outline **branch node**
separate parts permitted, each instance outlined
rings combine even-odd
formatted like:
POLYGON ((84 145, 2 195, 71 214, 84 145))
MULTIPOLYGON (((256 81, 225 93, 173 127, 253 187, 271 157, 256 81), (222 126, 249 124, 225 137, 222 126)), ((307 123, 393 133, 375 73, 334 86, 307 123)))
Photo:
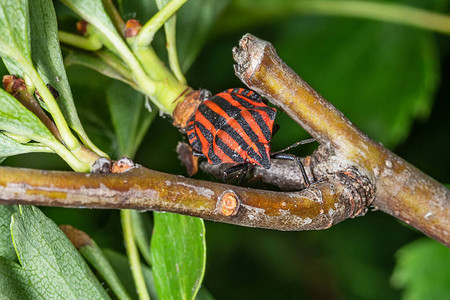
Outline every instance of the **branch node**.
POLYGON ((107 158, 103 157, 101 157, 97 159, 91 167, 91 173, 100 173, 105 174, 110 173, 111 164, 112 164, 111 160, 107 158))
POLYGON ((117 161, 114 161, 111 168, 111 173, 122 173, 126 172, 131 169, 137 166, 136 165, 129 157, 123 156, 122 158, 117 161))
POLYGON ((218 201, 216 207, 216 211, 217 211, 221 214, 227 217, 235 216, 237 213, 239 209, 240 205, 240 201, 238 197, 233 190, 227 190, 219 196, 218 201))
POLYGON ((348 194, 348 198, 351 202, 351 213, 350 217, 353 218, 359 216, 363 216, 367 212, 369 207, 373 201, 375 197, 375 186, 370 178, 365 174, 361 173, 359 169, 355 167, 351 167, 346 170, 339 172, 336 174, 342 184, 346 187, 346 191, 348 194))

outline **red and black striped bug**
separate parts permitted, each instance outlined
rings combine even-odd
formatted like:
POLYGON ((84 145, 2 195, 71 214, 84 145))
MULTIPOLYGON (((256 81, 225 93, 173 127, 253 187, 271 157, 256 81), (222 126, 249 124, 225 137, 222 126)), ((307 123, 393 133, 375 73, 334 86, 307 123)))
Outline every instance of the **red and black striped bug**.
POLYGON ((223 175, 224 179, 230 174, 240 170, 247 171, 250 165, 259 165, 267 169, 270 169, 270 158, 278 158, 296 160, 299 164, 306 186, 310 184, 303 166, 298 158, 292 155, 279 152, 271 154, 270 149, 274 121, 276 116, 276 109, 267 106, 259 94, 242 88, 233 88, 217 94, 201 103, 195 113, 188 122, 187 133, 189 141, 194 150, 194 155, 206 157, 209 163, 215 165, 225 163, 234 163, 239 164, 225 170, 223 175))

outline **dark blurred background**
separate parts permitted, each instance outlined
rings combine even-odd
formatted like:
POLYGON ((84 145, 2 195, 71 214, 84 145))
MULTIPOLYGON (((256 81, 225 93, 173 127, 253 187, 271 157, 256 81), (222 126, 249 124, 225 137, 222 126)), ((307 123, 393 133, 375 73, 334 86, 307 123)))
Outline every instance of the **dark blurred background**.
MULTIPOLYGON (((273 43, 282 59, 312 86, 367 134, 442 183, 450 183, 450 156, 449 87, 450 73, 449 36, 409 27, 367 20, 302 14, 276 1, 225 2, 213 11, 211 1, 203 1, 199 14, 215 11, 201 40, 191 31, 188 41, 180 41, 179 52, 188 51, 183 45, 196 42, 198 55, 185 75, 192 88, 206 88, 216 93, 229 88, 244 86, 234 74, 231 50, 247 31, 273 43)), ((395 264, 396 253, 398 249, 424 235, 388 215, 377 211, 369 211, 366 216, 345 221, 327 230, 310 232, 281 232, 240 227, 206 221, 207 243, 207 267, 204 285, 216 299, 289 299, 300 298, 323 299, 395 299, 401 297, 401 291, 393 287, 390 280, 395 264)), ((80 67, 70 67, 68 72, 79 114, 90 135, 96 144, 113 156, 117 154, 117 146, 105 99, 105 87, 110 80, 90 70, 80 67)), ((186 175, 175 153, 176 143, 187 139, 172 126, 169 118, 155 118, 134 160, 151 169, 176 174, 186 175)), ((101 247, 111 248, 124 252, 118 211, 83 210, 56 208, 43 208, 44 212, 58 224, 70 224, 90 234, 101 247)), ((272 150, 280 149, 309 136, 281 110, 276 121, 282 127, 273 139, 272 150)), ((63 161, 54 155, 30 154, 7 158, 5 165, 50 169, 70 169, 63 161)), ((127 16, 137 18, 144 22, 152 10, 141 9, 131 0, 129 4, 122 4, 122 12, 127 16)), ((448 1, 401 1, 415 6, 448 13, 448 1)), ((314 150, 314 144, 291 150, 295 155, 306 155, 314 150)), ((201 172, 195 178, 214 180, 201 172)), ((65 8, 58 7, 64 16, 65 8)))

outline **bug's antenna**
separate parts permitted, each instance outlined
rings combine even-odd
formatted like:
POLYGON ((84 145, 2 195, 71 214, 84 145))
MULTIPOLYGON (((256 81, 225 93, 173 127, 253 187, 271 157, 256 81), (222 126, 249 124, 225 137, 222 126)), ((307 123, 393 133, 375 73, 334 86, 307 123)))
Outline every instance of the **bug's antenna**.
POLYGON ((300 145, 311 143, 317 141, 313 138, 309 138, 311 139, 307 139, 299 141, 291 145, 286 148, 272 153, 271 155, 275 155, 286 152, 287 151, 300 145))

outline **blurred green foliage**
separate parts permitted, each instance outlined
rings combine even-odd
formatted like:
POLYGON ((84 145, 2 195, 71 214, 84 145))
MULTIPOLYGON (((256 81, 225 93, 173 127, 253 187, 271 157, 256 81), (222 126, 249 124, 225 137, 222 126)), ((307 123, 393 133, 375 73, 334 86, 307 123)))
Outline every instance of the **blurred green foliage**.
MULTIPOLYGON (((208 14, 203 27, 198 29, 185 26, 181 17, 178 26, 185 29, 178 32, 178 47, 185 71, 192 64, 186 75, 189 86, 209 89, 214 93, 243 84, 234 76, 231 50, 246 31, 272 42, 283 60, 329 101, 338 107, 353 122, 371 137, 381 142, 426 173, 443 182, 450 183, 450 146, 448 113, 450 109, 450 87, 450 37, 408 27, 358 19, 304 15, 294 11, 265 10, 264 4, 282 6, 284 2, 263 1, 249 9, 242 9, 244 0, 228 2, 206 0, 181 8, 190 12, 192 18, 208 14)), ((432 267, 440 264, 437 257, 448 261, 450 251, 428 240, 416 242, 401 249, 398 255, 399 263, 396 268, 395 254, 399 248, 422 236, 388 215, 378 212, 370 212, 364 217, 346 221, 325 231, 311 232, 279 232, 206 222, 207 266, 204 284, 216 299, 275 299, 298 298, 393 299, 403 296, 409 299, 429 298, 438 285, 444 290, 450 266, 436 280, 432 267), (395 267, 393 283, 406 288, 406 293, 392 285, 390 278, 395 267)), ((98 147, 114 157, 119 152, 105 94, 110 80, 89 69, 77 66, 69 69, 68 74, 76 105, 83 125, 91 138, 98 147)), ((175 152, 176 142, 185 139, 166 118, 155 118, 134 160, 151 169, 185 175, 175 152)), ((89 233, 99 245, 124 253, 123 243, 116 233, 121 230, 118 212, 44 208, 44 212, 58 224, 68 223, 89 233)), ((67 165, 54 154, 30 154, 7 158, 5 165, 51 169, 67 169, 67 165)), ((305 132, 281 111, 277 121, 282 127, 273 140, 273 149, 281 149, 306 136, 305 132)), ((135 17, 146 21, 156 7, 138 0, 122 2, 121 11, 125 17, 135 17)), ((395 1, 445 13, 449 13, 449 0, 428 1, 395 1)), ((58 6, 58 14, 65 22, 74 16, 58 6)), ((303 155, 314 150, 305 146, 294 150, 294 154, 303 155)), ((163 36, 157 35, 158 53, 163 53, 163 36)), ((198 174, 198 178, 212 179, 208 175, 198 174)))
POLYGON ((450 292, 450 260, 449 249, 435 241, 428 239, 420 239, 401 248, 397 254, 397 264, 392 279, 392 283, 399 288, 404 288, 404 299, 412 300, 427 299, 448 299, 450 292))

